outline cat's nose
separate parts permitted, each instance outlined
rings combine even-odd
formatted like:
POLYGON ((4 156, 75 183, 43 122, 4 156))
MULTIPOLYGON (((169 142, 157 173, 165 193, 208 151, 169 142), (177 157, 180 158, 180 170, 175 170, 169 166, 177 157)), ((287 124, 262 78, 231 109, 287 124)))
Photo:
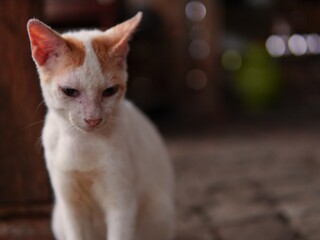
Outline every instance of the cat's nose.
POLYGON ((101 123, 102 119, 103 118, 98 118, 100 119, 85 119, 85 122, 91 127, 95 127, 101 123))

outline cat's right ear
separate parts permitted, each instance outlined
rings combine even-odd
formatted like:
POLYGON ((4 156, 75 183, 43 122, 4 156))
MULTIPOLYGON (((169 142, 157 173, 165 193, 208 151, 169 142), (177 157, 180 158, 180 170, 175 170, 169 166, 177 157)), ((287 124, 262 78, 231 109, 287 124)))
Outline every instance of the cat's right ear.
POLYGON ((38 65, 41 66, 45 65, 49 58, 54 56, 57 57, 63 53, 66 48, 66 44, 63 38, 56 32, 46 25, 40 21, 36 19, 32 19, 28 21, 27 28, 29 36, 33 58, 38 65))

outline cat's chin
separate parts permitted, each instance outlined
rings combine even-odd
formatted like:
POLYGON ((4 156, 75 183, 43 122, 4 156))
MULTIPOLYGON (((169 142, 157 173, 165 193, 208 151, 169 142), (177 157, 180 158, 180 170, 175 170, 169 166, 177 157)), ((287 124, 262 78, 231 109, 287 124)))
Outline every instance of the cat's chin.
POLYGON ((94 132, 99 131, 104 128, 105 124, 101 124, 97 126, 93 127, 84 125, 85 126, 80 126, 71 122, 72 125, 74 129, 83 133, 90 133, 94 132))
POLYGON ((99 126, 101 125, 94 127, 86 126, 78 127, 80 126, 75 126, 76 128, 77 129, 81 131, 86 133, 90 133, 98 131, 102 129, 103 127, 103 125, 99 126))

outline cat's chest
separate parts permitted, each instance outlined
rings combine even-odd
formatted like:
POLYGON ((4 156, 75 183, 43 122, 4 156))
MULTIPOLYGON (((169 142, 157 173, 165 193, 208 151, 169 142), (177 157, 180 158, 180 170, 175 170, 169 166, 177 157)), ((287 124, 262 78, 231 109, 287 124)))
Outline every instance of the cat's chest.
POLYGON ((103 167, 103 165, 108 164, 115 155, 114 147, 112 142, 106 138, 96 136, 88 134, 86 136, 82 136, 75 134, 66 134, 62 132, 56 131, 48 135, 45 143, 46 159, 49 165, 53 165, 61 169, 66 170, 85 171, 89 171, 103 167))

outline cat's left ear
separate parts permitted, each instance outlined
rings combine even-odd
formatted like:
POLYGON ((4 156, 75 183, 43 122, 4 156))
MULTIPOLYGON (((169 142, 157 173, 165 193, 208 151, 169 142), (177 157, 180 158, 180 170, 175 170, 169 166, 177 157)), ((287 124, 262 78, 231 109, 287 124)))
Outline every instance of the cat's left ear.
POLYGON ((58 56, 63 54, 67 50, 67 46, 61 35, 56 32, 48 26, 36 19, 32 19, 28 21, 27 28, 29 36, 32 51, 32 55, 37 65, 41 66, 45 65, 48 59, 54 56, 58 56))
POLYGON ((115 26, 107 31, 106 33, 112 33, 113 39, 113 45, 109 53, 111 56, 116 57, 125 58, 127 55, 129 51, 129 47, 128 42, 131 38, 133 34, 136 30, 142 18, 142 12, 138 12, 135 16, 128 20, 115 26))

